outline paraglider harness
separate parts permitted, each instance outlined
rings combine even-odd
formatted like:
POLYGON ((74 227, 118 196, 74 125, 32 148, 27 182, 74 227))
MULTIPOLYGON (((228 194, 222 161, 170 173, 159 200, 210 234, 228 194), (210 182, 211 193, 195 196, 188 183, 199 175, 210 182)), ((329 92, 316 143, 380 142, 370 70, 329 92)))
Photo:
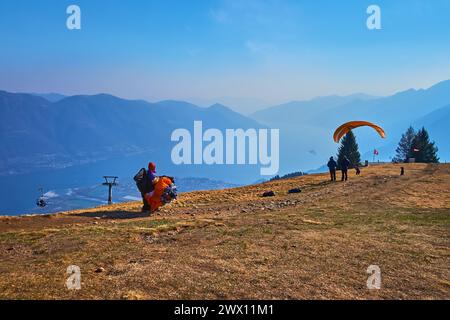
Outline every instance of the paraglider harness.
POLYGON ((172 177, 168 177, 172 180, 172 182, 164 191, 161 197, 161 202, 165 204, 169 203, 177 198, 177 188, 173 182, 174 182, 174 179, 172 177))
POLYGON ((148 180, 147 170, 145 168, 141 168, 137 174, 133 178, 139 191, 143 194, 147 193, 151 188, 150 184, 148 180))

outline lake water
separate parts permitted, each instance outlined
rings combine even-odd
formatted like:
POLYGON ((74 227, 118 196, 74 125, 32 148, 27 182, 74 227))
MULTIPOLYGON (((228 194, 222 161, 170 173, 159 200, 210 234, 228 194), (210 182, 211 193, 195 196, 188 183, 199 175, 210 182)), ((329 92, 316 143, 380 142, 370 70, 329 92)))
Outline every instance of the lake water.
MULTIPOLYGON (((127 186, 131 183, 132 172, 125 172, 117 167, 113 168, 107 168, 114 164, 110 162, 103 162, 67 168, 58 170, 44 171, 28 174, 8 176, 0 176, 0 214, 5 215, 14 215, 30 213, 45 213, 71 209, 89 207, 102 204, 107 198, 107 187, 100 185, 103 181, 102 175, 118 175, 122 177, 127 186), (48 199, 49 205, 43 209, 36 206, 36 200, 40 195, 38 188, 43 188, 45 194, 48 199)), ((138 192, 134 189, 134 195, 139 196, 138 192)), ((138 171, 139 167, 133 171, 138 171)))
MULTIPOLYGON (((119 185, 113 188, 113 202, 121 202, 139 200, 140 196, 132 178, 140 168, 145 167, 149 158, 161 164, 166 163, 148 155, 140 155, 124 158, 124 157, 56 170, 46 170, 28 174, 8 176, 0 176, 0 215, 16 215, 54 212, 85 208, 106 204, 107 199, 108 187, 102 185, 104 175, 111 175, 118 176, 119 185), (40 197, 39 188, 43 188, 45 195, 48 200, 48 205, 43 208, 36 207, 36 199, 40 197)), ((180 192, 203 189, 213 189, 227 187, 232 185, 200 180, 193 178, 184 178, 175 182, 180 192)), ((158 168, 158 174, 165 174, 173 176, 212 176, 207 174, 202 174, 205 170, 188 168, 165 168, 162 164, 158 168)))

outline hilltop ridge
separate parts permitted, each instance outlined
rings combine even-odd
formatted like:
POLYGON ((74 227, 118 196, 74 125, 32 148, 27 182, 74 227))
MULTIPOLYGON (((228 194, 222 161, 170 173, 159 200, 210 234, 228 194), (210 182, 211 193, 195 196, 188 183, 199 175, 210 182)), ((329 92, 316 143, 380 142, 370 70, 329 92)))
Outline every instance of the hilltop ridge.
POLYGON ((231 189, 182 193, 175 203, 169 205, 150 217, 139 212, 141 203, 133 202, 43 216, 0 217, 0 298, 81 299, 91 298, 102 299, 283 299, 366 298, 370 299, 447 298, 449 288, 448 249, 450 245, 450 165, 405 164, 406 176, 399 176, 400 165, 389 164, 363 168, 360 178, 352 174, 348 183, 329 183, 327 174, 314 174, 231 189), (66 267, 73 264, 78 265, 82 273, 82 290, 70 291, 64 286, 66 267), (366 289, 367 267, 374 264, 380 266, 383 278, 382 289, 373 291, 366 289), (276 197, 264 198, 260 194, 269 190, 274 190, 276 197), (287 189, 301 187, 302 193, 287 195, 287 189))

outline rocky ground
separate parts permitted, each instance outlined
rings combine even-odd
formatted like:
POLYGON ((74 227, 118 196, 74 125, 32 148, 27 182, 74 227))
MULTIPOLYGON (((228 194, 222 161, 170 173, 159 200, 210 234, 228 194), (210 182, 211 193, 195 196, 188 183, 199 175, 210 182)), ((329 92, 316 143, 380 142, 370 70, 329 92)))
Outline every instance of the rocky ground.
POLYGON ((382 165, 364 168, 359 178, 352 173, 348 182, 328 182, 328 176, 323 174, 311 175, 232 189, 183 193, 178 200, 150 216, 140 213, 140 203, 134 202, 42 216, 0 218, 0 298, 9 299, 318 299, 450 299, 450 165, 407 164, 405 176, 400 176, 400 165, 382 165), (366 283, 369 276, 366 272, 369 265, 378 265, 381 270, 381 290, 368 290, 366 283), (75 264, 81 269, 81 290, 67 290, 67 268, 75 264), (275 191, 275 197, 260 197, 265 191, 275 191), (301 193, 287 194, 291 188, 301 188, 301 193))

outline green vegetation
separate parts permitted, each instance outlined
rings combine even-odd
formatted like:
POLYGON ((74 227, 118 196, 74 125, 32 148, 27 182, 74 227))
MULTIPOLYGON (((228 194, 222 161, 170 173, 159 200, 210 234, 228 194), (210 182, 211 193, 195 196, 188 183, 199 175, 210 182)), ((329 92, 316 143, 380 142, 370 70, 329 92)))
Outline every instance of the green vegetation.
POLYGON ((435 143, 430 141, 428 132, 424 127, 417 132, 415 132, 414 128, 410 126, 407 130, 403 135, 396 150, 396 154, 394 158, 393 157, 393 162, 408 162, 409 158, 414 158, 415 162, 424 163, 438 163, 439 161, 437 154, 438 149, 435 145, 435 143))
POLYGON ((352 166, 358 165, 359 166, 361 162, 361 158, 358 145, 356 141, 356 138, 352 131, 349 131, 343 138, 341 141, 341 144, 338 150, 338 165, 339 167, 345 156, 348 158, 352 166))
POLYGON ((300 171, 297 172, 293 172, 282 176, 277 175, 270 179, 270 181, 273 181, 283 179, 287 179, 297 177, 298 177, 308 174, 300 171))

